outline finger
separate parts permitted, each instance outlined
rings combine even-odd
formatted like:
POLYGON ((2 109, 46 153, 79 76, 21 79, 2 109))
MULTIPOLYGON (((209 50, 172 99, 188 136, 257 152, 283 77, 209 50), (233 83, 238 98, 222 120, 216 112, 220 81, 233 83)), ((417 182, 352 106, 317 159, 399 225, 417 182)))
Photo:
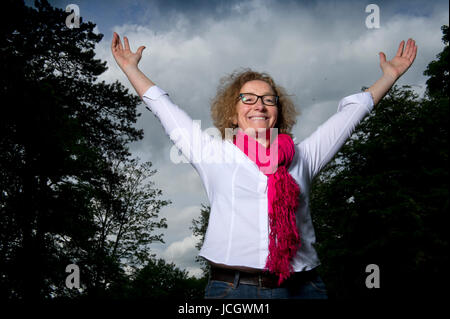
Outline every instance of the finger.
POLYGON ((384 53, 383 52, 379 52, 380 62, 380 64, 382 64, 386 62, 386 57, 384 53))
POLYGON ((399 46, 397 51, 396 56, 401 56, 403 51, 404 41, 402 40, 399 46))
POLYGON ((114 51, 118 51, 122 50, 122 47, 119 35, 116 33, 114 33, 112 46, 112 50, 114 51))
POLYGON ((406 47, 403 53, 403 56, 409 58, 410 54, 411 54, 411 50, 413 42, 411 38, 409 38, 406 47))
POLYGON ((142 46, 138 48, 137 53, 140 55, 142 55, 142 53, 145 48, 145 46, 142 46))
POLYGON ((116 40, 116 49, 121 50, 123 50, 123 47, 121 42, 120 37, 116 32, 115 34, 117 35, 116 40))
POLYGON ((119 37, 117 33, 114 32, 113 35, 112 45, 112 49, 118 49, 119 47, 119 40, 118 36, 119 37))
POLYGON ((113 36, 111 44, 111 48, 113 49, 115 48, 116 40, 116 34, 114 31, 113 36))
POLYGON ((411 63, 413 63, 414 59, 415 60, 417 53, 417 47, 415 44, 413 52, 410 58, 411 63))
POLYGON ((128 43, 128 38, 124 36, 125 51, 126 50, 130 50, 129 41, 128 43))
POLYGON ((411 41, 409 47, 407 49, 406 53, 406 57, 409 58, 412 56, 414 50, 415 42, 415 41, 411 39, 411 41))

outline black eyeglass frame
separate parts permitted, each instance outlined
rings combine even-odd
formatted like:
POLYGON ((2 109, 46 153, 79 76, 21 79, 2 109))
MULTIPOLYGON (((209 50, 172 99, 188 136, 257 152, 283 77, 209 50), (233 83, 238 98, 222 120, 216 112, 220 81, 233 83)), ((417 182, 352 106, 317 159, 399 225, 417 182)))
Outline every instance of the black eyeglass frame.
POLYGON ((237 99, 240 99, 242 102, 243 103, 247 105, 252 105, 256 104, 259 98, 261 98, 261 100, 264 105, 271 106, 277 106, 278 108, 279 96, 275 95, 266 95, 260 96, 253 93, 240 93, 237 99), (257 97, 254 103, 247 103, 242 100, 242 98, 244 94, 249 94, 257 97), (263 97, 265 97, 266 96, 274 96, 276 99, 275 104, 268 104, 264 103, 263 97))

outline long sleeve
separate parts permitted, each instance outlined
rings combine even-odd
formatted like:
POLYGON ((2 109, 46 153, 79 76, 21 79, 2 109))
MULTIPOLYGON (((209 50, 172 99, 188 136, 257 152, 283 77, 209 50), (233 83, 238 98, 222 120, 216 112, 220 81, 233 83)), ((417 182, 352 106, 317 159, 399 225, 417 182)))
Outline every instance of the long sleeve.
POLYGON ((337 112, 321 125, 307 138, 299 144, 301 154, 307 161, 309 165, 309 170, 311 179, 318 174, 323 167, 331 160, 351 135, 356 127, 361 121, 373 108, 374 104, 370 92, 363 92, 345 97, 339 102, 337 112))
POLYGON ((164 128, 166 133, 175 145, 189 161, 194 167, 199 168, 202 158, 201 148, 210 142, 212 137, 201 130, 200 124, 193 121, 189 115, 172 102, 167 93, 157 86, 151 86, 143 95, 143 99, 146 104, 148 109, 158 118, 164 128))

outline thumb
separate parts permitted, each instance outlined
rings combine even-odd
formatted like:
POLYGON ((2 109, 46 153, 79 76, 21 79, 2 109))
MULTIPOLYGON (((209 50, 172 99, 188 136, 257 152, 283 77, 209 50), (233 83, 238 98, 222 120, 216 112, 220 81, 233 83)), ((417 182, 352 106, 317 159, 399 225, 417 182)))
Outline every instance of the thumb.
POLYGON ((379 52, 380 62, 380 64, 382 64, 386 62, 386 57, 384 53, 383 52, 379 52))
POLYGON ((137 51, 137 54, 138 52, 141 56, 142 54, 142 53, 145 48, 145 46, 140 46, 137 51))

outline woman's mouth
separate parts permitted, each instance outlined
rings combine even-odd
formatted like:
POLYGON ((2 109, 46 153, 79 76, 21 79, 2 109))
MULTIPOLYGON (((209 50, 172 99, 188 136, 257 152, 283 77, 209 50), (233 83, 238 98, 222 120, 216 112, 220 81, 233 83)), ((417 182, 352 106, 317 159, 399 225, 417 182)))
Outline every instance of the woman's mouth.
POLYGON ((266 117, 256 116, 252 117, 249 117, 250 120, 255 121, 265 121, 269 118, 266 117))

